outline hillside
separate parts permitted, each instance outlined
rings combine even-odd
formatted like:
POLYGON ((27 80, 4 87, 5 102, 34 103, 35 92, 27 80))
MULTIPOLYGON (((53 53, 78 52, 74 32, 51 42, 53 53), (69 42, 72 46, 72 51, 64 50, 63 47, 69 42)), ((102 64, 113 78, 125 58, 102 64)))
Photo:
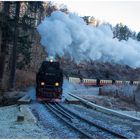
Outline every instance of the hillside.
POLYGON ((64 71, 64 75, 65 74, 68 76, 74 76, 78 77, 81 76, 85 78, 96 78, 103 79, 126 80, 140 80, 140 68, 136 68, 136 69, 130 67, 126 65, 115 64, 106 62, 102 62, 98 61, 90 62, 91 63, 87 62, 85 63, 75 64, 74 62, 66 60, 68 61, 62 61, 62 67, 64 71))

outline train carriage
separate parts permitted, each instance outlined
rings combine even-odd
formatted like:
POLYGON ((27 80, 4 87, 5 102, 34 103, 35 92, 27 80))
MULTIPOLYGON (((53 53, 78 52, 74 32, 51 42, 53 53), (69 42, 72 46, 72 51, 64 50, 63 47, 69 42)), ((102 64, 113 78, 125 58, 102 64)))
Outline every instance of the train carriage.
POLYGON ((87 86, 96 86, 97 84, 97 80, 95 79, 83 79, 83 84, 87 86))
POLYGON ((100 84, 101 86, 106 85, 111 85, 112 84, 112 80, 100 80, 100 84))
POLYGON ((72 84, 77 84, 81 83, 81 82, 80 78, 73 77, 69 77, 69 82, 74 83, 72 84))
POLYGON ((133 84, 136 85, 140 84, 140 81, 133 81, 133 84))
POLYGON ((124 82, 120 80, 116 80, 115 83, 117 85, 122 85, 123 83, 124 82))
POLYGON ((71 77, 69 77, 69 82, 77 84, 81 84, 87 86, 99 86, 110 85, 114 84, 118 86, 121 85, 125 84, 138 85, 140 82, 140 81, 129 81, 125 80, 127 81, 117 80, 110 80, 96 79, 81 78, 71 77))
POLYGON ((123 81, 124 84, 130 84, 130 81, 123 81))

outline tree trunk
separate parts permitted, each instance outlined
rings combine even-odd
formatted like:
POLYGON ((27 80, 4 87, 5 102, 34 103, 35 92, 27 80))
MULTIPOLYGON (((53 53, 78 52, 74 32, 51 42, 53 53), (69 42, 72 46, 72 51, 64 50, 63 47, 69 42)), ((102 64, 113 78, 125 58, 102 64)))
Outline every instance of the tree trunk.
POLYGON ((12 51, 11 64, 11 69, 10 76, 9 85, 10 87, 8 88, 12 89, 15 88, 15 77, 16 65, 16 61, 17 51, 16 53, 18 38, 18 33, 19 35, 18 26, 19 17, 20 9, 20 2, 16 2, 15 18, 14 30, 13 45, 12 51))
POLYGON ((5 64, 6 52, 8 48, 8 30, 7 26, 8 28, 7 18, 9 15, 10 2, 4 2, 2 11, 1 15, 3 15, 0 20, 2 21, 0 21, 1 23, 1 27, 0 31, 1 29, 1 33, 0 38, 1 38, 0 49, 0 89, 1 91, 4 87, 3 88, 4 82, 3 83, 4 79, 5 69, 5 64))

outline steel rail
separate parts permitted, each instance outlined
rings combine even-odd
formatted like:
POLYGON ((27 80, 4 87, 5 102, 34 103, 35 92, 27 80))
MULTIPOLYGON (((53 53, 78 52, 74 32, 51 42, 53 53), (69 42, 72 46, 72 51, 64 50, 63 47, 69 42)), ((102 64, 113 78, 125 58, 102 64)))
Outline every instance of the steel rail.
POLYGON ((129 115, 128 114, 124 114, 114 110, 103 107, 93 103, 94 102, 92 102, 88 100, 77 96, 70 93, 66 93, 69 95, 73 97, 74 98, 79 99, 77 100, 82 101, 80 102, 86 105, 93 108, 95 110, 102 112, 106 114, 110 114, 121 118, 129 119, 135 121, 139 121, 140 123, 140 119, 129 115))
POLYGON ((64 114, 64 112, 63 113, 61 112, 61 115, 59 114, 60 113, 60 110, 59 111, 56 108, 52 107, 52 105, 44 103, 44 105, 51 111, 59 118, 64 121, 63 122, 65 122, 68 125, 80 133, 84 136, 82 138, 94 139, 95 138, 88 134, 82 130, 77 128, 74 124, 65 119, 64 116, 65 116, 67 119, 66 114, 64 114), (58 112, 59 112, 59 113, 58 112), (62 114, 63 114, 63 115, 62 114))
MULTIPOLYGON (((51 106, 52 111, 53 111, 57 112, 57 116, 59 112, 62 116, 60 116, 62 120, 63 118, 64 120, 64 116, 67 118, 69 118, 69 121, 73 122, 74 124, 73 120, 77 120, 77 119, 83 122, 83 123, 87 123, 88 125, 99 129, 99 131, 101 131, 105 133, 107 133, 110 135, 105 137, 106 138, 110 138, 111 136, 111 135, 116 138, 127 139, 127 137, 122 135, 118 133, 113 131, 101 126, 101 125, 98 124, 94 122, 88 120, 82 117, 75 113, 63 106, 57 103, 54 103, 54 105, 49 104, 49 106, 51 106), (67 117, 67 113, 70 117, 71 115, 71 118, 67 117)), ((88 133, 82 130, 82 134, 84 132, 84 134, 87 133, 85 134, 91 137, 91 133, 90 136, 88 133)), ((102 135, 99 134, 97 135, 102 137, 102 135)), ((77 126, 76 128, 78 129, 77 126)))
POLYGON ((119 134, 119 133, 104 127, 92 121, 88 120, 83 117, 82 117, 78 114, 77 114, 65 107, 59 104, 56 105, 59 106, 69 113, 82 120, 83 121, 87 122, 89 125, 92 125, 106 132, 111 134, 112 135, 116 136, 118 138, 128 139, 129 138, 121 134, 119 134))

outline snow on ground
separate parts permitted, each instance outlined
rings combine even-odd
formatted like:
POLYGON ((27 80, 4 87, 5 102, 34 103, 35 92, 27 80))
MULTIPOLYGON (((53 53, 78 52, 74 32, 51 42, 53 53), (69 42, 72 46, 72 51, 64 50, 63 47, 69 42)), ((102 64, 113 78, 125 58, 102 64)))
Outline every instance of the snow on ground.
POLYGON ((56 116, 51 113, 50 113, 48 109, 46 109, 44 105, 36 102, 34 102, 25 106, 32 110, 38 121, 35 124, 33 121, 29 121, 26 116, 24 118, 26 119, 23 121, 17 121, 17 116, 19 113, 19 106, 17 105, 8 106, 4 107, 0 107, 0 139, 7 139, 12 138, 17 139, 22 138, 27 139, 25 138, 31 139, 35 138, 37 139, 44 138, 42 139, 54 138, 58 138, 56 139, 63 138, 80 138, 80 137, 79 133, 75 132, 73 129, 69 128, 66 124, 59 120, 56 116))
POLYGON ((74 90, 75 95, 76 94, 79 94, 79 96, 84 96, 82 95, 87 96, 98 96, 99 90, 99 88, 97 87, 89 87, 91 88, 86 87, 83 89, 78 89, 74 90))
POLYGON ((75 84, 71 83, 67 80, 64 80, 63 87, 63 101, 67 98, 69 97, 68 93, 72 93, 76 94, 80 96, 86 95, 87 96, 91 96, 96 95, 94 96, 98 95, 99 90, 98 86, 96 89, 96 87, 92 88, 88 88, 83 85, 75 84))
POLYGON ((30 96, 32 100, 36 100, 36 94, 35 96, 36 90, 35 92, 35 87, 31 87, 28 89, 28 93, 26 93, 30 95, 28 96, 30 96))
POLYGON ((19 106, 15 105, 12 106, 0 107, 0 117, 1 115, 0 120, 0 139, 5 138, 3 139, 14 138, 48 138, 47 134, 42 130, 41 126, 38 126, 37 124, 30 122, 25 121, 23 122, 17 122, 17 115, 19 112, 19 106))

